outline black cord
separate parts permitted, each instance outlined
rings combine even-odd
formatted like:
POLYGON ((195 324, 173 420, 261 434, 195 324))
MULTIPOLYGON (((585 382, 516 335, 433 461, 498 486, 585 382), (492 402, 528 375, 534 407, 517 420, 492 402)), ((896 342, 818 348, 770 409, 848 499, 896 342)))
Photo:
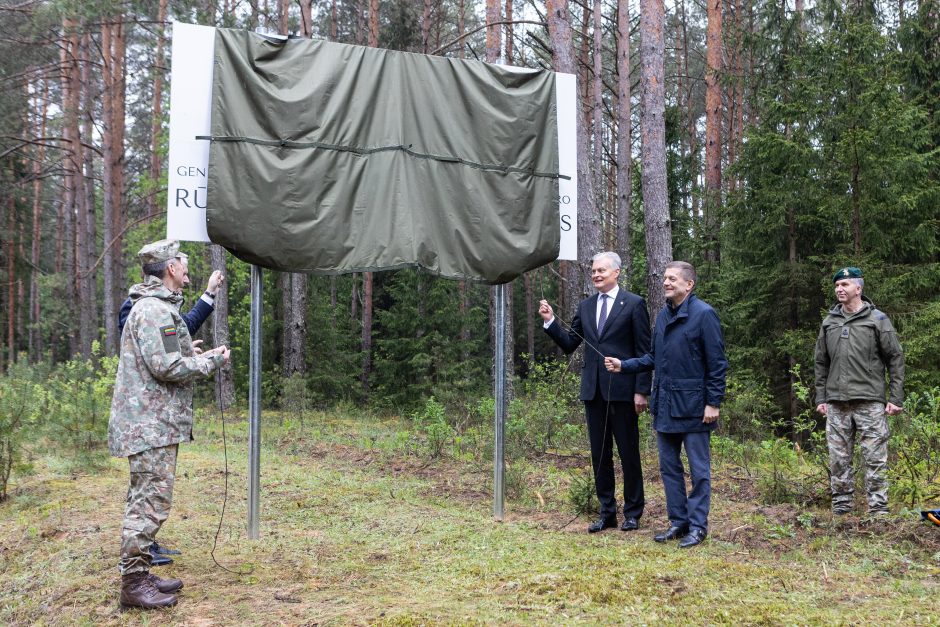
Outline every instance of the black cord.
MULTIPOLYGON (((583 344, 589 347, 596 352, 603 358, 607 357, 600 350, 589 342, 569 324, 556 313, 553 311, 554 316, 560 323, 565 328, 581 339, 583 344)), ((602 433, 606 435, 609 417, 610 403, 611 405, 610 392, 612 386, 613 374, 608 381, 608 388, 607 393, 604 424, 602 433)), ((544 291, 543 278, 540 270, 539 272, 539 284, 541 300, 546 300, 544 296, 544 291)), ((577 512, 575 516, 558 529, 562 530, 579 518, 583 512, 577 512)), ((606 436, 602 441, 602 448, 598 457, 599 464, 606 449, 606 436)), ((591 464, 593 471, 593 477, 596 483, 596 478, 598 469, 592 458, 591 464)), ((569 359, 569 367, 574 358, 573 354, 571 359, 569 359)), ((590 443, 590 433, 589 438, 590 443)))
POLYGON ((253 566, 245 565, 241 570, 237 571, 220 564, 214 555, 222 526, 227 502, 229 469, 228 469, 226 433, 222 394, 222 366, 217 369, 216 376, 216 387, 218 404, 222 426, 223 447, 224 461, 224 487, 222 508, 217 529, 210 554, 217 567, 228 572, 238 575, 247 575, 252 573, 254 569, 253 566))

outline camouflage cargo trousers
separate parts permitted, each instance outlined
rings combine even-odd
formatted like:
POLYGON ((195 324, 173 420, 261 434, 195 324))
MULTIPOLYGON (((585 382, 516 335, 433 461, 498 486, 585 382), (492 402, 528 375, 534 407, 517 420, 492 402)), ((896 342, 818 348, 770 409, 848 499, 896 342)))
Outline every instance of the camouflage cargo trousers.
POLYGON ((149 571, 151 562, 149 548, 161 526, 169 515, 175 478, 178 444, 151 449, 129 456, 130 478, 122 530, 121 556, 119 568, 122 575, 149 571))
POLYGON ((865 481, 869 513, 887 512, 887 464, 889 432, 884 402, 862 401, 828 402, 826 430, 831 478, 832 508, 835 513, 847 513, 853 509, 855 478, 855 472, 852 466, 854 444, 857 436, 860 446, 862 459, 865 467, 865 481))

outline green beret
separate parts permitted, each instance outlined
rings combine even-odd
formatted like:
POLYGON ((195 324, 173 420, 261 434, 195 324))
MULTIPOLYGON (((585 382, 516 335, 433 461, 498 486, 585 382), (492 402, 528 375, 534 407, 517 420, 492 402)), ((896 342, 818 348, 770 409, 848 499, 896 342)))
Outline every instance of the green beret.
POLYGON ((178 240, 171 240, 165 239, 145 245, 138 253, 138 258, 142 266, 161 263, 176 258, 183 258, 186 256, 179 252, 179 248, 180 244, 178 240))
POLYGON ((845 279, 859 279, 863 278, 862 271, 856 267, 846 267, 837 271, 833 276, 833 283, 845 279))

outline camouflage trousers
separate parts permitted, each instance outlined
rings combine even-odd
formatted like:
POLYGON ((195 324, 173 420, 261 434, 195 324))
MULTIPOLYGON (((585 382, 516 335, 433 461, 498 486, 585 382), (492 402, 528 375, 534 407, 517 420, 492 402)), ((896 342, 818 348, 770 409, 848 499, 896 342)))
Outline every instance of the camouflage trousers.
POLYGON ((149 548, 170 511, 174 484, 178 445, 173 445, 151 449, 129 456, 130 478, 122 530, 121 555, 119 568, 122 575, 149 571, 151 563, 149 548))
POLYGON ((854 444, 857 435, 865 468, 865 481, 869 513, 887 512, 887 464, 889 432, 884 402, 862 401, 828 402, 826 430, 831 477, 832 507, 834 512, 846 513, 852 510, 854 504, 855 472, 852 466, 854 444))

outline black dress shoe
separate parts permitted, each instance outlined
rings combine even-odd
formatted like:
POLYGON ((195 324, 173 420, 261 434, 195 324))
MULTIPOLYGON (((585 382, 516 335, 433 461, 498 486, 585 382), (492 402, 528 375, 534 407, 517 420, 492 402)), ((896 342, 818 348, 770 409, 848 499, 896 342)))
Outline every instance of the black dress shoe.
POLYGON ((160 566, 167 565, 173 563, 173 560, 169 557, 165 555, 158 553, 157 554, 154 550, 152 545, 148 550, 150 554, 151 558, 151 566, 160 566))
POLYGON ((689 532, 688 528, 679 526, 671 525, 667 530, 654 536, 654 541, 662 543, 668 541, 678 539, 686 536, 689 532))
POLYGON ((633 517, 625 518, 620 527, 621 531, 630 531, 637 530, 639 527, 637 518, 633 517))
POLYGON ((678 547, 681 548, 689 548, 697 545, 703 542, 708 534, 705 531, 700 529, 693 529, 679 542, 678 547))
POLYGON ((167 555, 182 555, 181 551, 164 546, 154 541, 151 546, 151 552, 156 554, 167 555))
POLYGON ((612 518, 604 519, 602 518, 590 524, 588 528, 588 533, 596 533, 608 528, 612 528, 617 526, 616 518, 612 518))

